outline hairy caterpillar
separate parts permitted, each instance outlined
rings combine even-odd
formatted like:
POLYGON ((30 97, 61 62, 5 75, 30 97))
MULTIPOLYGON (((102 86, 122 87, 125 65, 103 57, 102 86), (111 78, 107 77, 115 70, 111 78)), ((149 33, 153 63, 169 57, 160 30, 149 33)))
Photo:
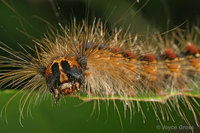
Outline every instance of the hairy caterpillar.
MULTIPOLYGON (((150 99, 152 95, 158 95, 162 102, 169 98, 173 107, 177 109, 184 118, 187 123, 189 121, 184 117, 184 113, 179 106, 177 99, 182 99, 186 105, 194 114, 195 119, 197 118, 196 114, 190 101, 187 96, 199 92, 198 86, 199 72, 199 51, 198 47, 199 37, 199 30, 196 26, 192 31, 196 33, 186 33, 179 30, 173 32, 171 36, 164 38, 161 34, 153 35, 150 39, 141 37, 116 28, 112 32, 106 31, 106 25, 99 20, 94 20, 92 25, 87 24, 84 20, 80 25, 74 21, 70 28, 60 26, 61 32, 52 32, 41 41, 36 41, 35 56, 31 55, 28 51, 23 48, 24 52, 18 52, 8 47, 3 43, 1 43, 1 49, 9 53, 11 57, 1 56, 0 65, 2 68, 13 67, 13 69, 7 70, 3 70, 0 79, 1 86, 6 85, 23 90, 30 90, 26 99, 30 97, 35 90, 41 92, 50 93, 53 95, 56 105, 61 96, 69 95, 83 97, 80 95, 86 95, 88 100, 97 99, 106 99, 104 100, 117 99, 122 100, 126 106, 132 109, 133 101, 154 101, 150 99), (176 96, 172 98, 168 97, 176 96), (142 96, 147 97, 146 99, 142 96)), ((168 106, 159 104, 157 106, 168 106)), ((24 101, 22 108, 26 103, 24 101)))

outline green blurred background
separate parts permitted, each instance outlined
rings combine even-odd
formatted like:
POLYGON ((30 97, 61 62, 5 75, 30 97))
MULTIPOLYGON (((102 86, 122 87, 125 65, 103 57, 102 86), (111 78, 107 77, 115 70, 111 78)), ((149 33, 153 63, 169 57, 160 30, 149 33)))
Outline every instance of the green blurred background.
MULTIPOLYGON (((142 33, 147 30, 154 31, 158 30, 162 32, 175 27, 185 22, 191 24, 198 24, 198 18, 200 15, 200 0, 151 0, 147 2, 146 0, 140 0, 138 4, 137 1, 134 5, 135 0, 92 0, 88 1, 82 0, 59 0, 56 2, 50 2, 47 0, 11 0, 7 1, 12 8, 8 8, 4 3, 0 2, 0 40, 13 48, 18 49, 17 44, 34 46, 33 45, 32 39, 36 38, 41 40, 48 27, 39 17, 46 20, 56 27, 58 23, 65 24, 69 24, 74 15, 79 23, 82 19, 87 18, 92 21, 94 17, 100 18, 104 21, 107 21, 108 28, 112 28, 113 26, 126 28, 131 24, 130 31, 134 33, 142 33)), ((28 132, 32 133, 39 132, 49 132, 47 133, 62 132, 77 133, 88 132, 111 133, 109 132, 121 133, 122 129, 117 111, 114 108, 111 100, 107 110, 104 102, 100 101, 101 109, 100 114, 96 108, 94 115, 90 117, 93 107, 94 102, 90 102, 82 104, 83 102, 76 98, 66 98, 62 99, 58 107, 54 105, 51 97, 49 97, 37 104, 32 106, 32 117, 26 113, 27 109, 26 108, 24 113, 25 119, 22 121, 23 127, 19 124, 19 103, 20 95, 12 101, 8 108, 7 112, 8 124, 6 124, 4 114, 0 124, 0 133, 10 133, 15 132, 24 133, 28 132)), ((179 132, 191 132, 191 130, 179 130, 181 129, 165 130, 159 129, 161 125, 155 116, 151 107, 148 108, 149 103, 140 103, 146 116, 145 124, 143 120, 142 113, 137 111, 135 107, 135 113, 131 122, 129 111, 127 111, 127 115, 125 119, 123 104, 119 101, 116 102, 120 111, 123 125, 125 133, 138 132, 150 132, 155 133, 159 132, 163 133, 172 132, 178 133, 179 132)), ((172 120, 164 122, 163 125, 171 127, 187 126, 181 118, 175 112, 171 115, 175 118, 175 123, 172 120)), ((0 91, 0 110, 3 106, 15 92, 11 91, 0 91)), ((194 128, 195 133, 200 131, 195 124, 191 112, 187 113, 187 116, 194 128)), ((187 23, 180 27, 182 28, 186 27, 187 23)), ((1 51, 1 54, 6 54, 1 51)), ((187 111, 187 109, 183 107, 187 111)))

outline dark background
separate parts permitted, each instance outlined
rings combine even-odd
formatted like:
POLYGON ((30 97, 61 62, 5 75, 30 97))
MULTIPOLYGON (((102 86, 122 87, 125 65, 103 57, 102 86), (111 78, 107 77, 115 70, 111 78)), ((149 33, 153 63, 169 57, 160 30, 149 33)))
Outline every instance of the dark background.
MULTIPOLYGON (((88 18, 91 23, 95 16, 107 22, 108 28, 119 27, 124 27, 125 30, 131 24, 130 32, 137 33, 144 33, 148 30, 164 32, 182 24, 181 28, 185 28, 188 25, 198 24, 198 18, 200 15, 200 0, 150 0, 147 4, 147 0, 141 0, 133 5, 135 1, 131 0, 93 0, 89 1, 81 0, 59 0, 56 2, 51 3, 46 0, 10 0, 8 2, 11 7, 6 6, 5 3, 0 2, 0 40, 13 48, 18 49, 17 44, 34 46, 32 40, 35 38, 39 39, 43 38, 43 33, 46 33, 48 26, 40 19, 37 18, 40 17, 55 26, 59 23, 68 25, 75 16, 78 23, 83 19, 88 18), (58 6, 61 8, 57 10, 58 6)), ((98 109, 95 110, 95 114, 90 118, 93 106, 93 102, 86 103, 80 106, 74 106, 83 103, 79 100, 74 98, 67 98, 61 102, 57 108, 50 97, 44 100, 39 104, 39 101, 32 109, 32 116, 26 114, 27 109, 25 109, 25 120, 23 120, 24 127, 21 127, 19 123, 19 113, 18 109, 20 97, 19 95, 9 106, 7 112, 8 124, 5 123, 5 117, 3 117, 0 123, 0 132, 8 133, 15 132, 23 133, 28 132, 32 133, 39 132, 46 132, 50 133, 57 132, 100 132, 98 133, 122 132, 119 117, 111 102, 107 112, 106 107, 102 100, 100 114, 98 113, 98 109)), ((125 119, 123 112, 124 109, 121 102, 117 101, 118 106, 121 114, 125 133, 138 132, 164 132, 180 132, 182 133, 191 132, 191 130, 161 130, 157 127, 161 124, 156 118, 151 107, 147 108, 146 103, 141 103, 146 116, 145 124, 141 112, 136 112, 131 123, 130 118, 129 111, 127 111, 127 116, 125 119)), ((165 126, 187 126, 181 118, 174 112, 172 114, 175 121, 170 120, 164 123, 165 126)), ((14 93, 15 92, 6 92, 4 91, 0 93, 0 105, 1 109, 3 106, 14 93)), ((194 131, 198 133, 199 129, 195 125, 191 112, 188 112, 188 118, 195 129, 194 131)))
POLYGON ((51 3, 47 0, 8 0, 8 2, 12 8, 8 8, 4 3, 0 2, 0 33, 1 41, 6 42, 9 44, 15 43, 13 45, 17 42, 22 43, 31 43, 29 38, 27 36, 23 36, 20 30, 28 34, 37 38, 43 38, 42 34, 47 31, 47 25, 37 17, 39 17, 56 26, 60 23, 64 25, 69 24, 74 17, 76 17, 78 23, 82 21, 82 19, 88 18, 91 23, 95 17, 107 22, 108 28, 118 27, 122 27, 125 29, 130 25, 130 31, 134 33, 142 32, 146 32, 148 30, 164 32, 173 28, 178 27, 182 24, 181 28, 185 28, 189 23, 189 25, 198 24, 199 20, 200 12, 199 8, 200 4, 199 0, 156 0, 140 0, 138 3, 133 0, 66 0, 57 0, 55 3, 55 0, 51 3), (17 12, 13 12, 13 8, 17 12))

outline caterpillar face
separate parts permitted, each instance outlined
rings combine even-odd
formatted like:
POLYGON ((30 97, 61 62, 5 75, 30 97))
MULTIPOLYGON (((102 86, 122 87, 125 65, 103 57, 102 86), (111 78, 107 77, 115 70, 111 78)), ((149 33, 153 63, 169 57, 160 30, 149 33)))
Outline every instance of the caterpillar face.
POLYGON ((65 57, 63 57, 56 59, 46 68, 45 73, 46 81, 48 89, 53 93, 56 105, 60 97, 60 95, 65 95, 63 96, 70 94, 75 93, 76 90, 79 90, 79 86, 80 86, 84 77, 83 71, 81 68, 81 67, 75 58, 69 57, 71 58, 65 57))

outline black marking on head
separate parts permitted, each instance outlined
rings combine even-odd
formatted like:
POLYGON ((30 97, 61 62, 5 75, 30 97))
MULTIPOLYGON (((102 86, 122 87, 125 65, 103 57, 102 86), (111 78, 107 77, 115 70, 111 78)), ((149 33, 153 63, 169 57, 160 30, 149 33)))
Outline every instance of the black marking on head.
POLYGON ((68 61, 62 61, 61 64, 62 67, 64 72, 67 76, 68 77, 70 82, 72 81, 70 73, 71 69, 69 64, 68 61))
POLYGON ((71 69, 69 64, 68 61, 62 61, 61 63, 62 69, 63 67, 64 72, 70 71, 70 69, 71 69))
POLYGON ((52 66, 51 71, 52 69, 52 75, 54 76, 58 75, 59 72, 60 74, 59 67, 58 63, 54 63, 52 66))
POLYGON ((53 92, 54 98, 54 99, 57 105, 60 95, 64 95, 73 93, 76 89, 79 89, 79 85, 81 85, 84 81, 84 76, 83 69, 76 64, 76 63, 72 67, 73 62, 67 62, 69 61, 67 60, 58 60, 58 62, 54 62, 51 66, 50 64, 50 71, 48 68, 46 78, 47 86, 49 89, 52 94, 53 92), (64 73, 66 75, 65 80, 64 80, 59 79, 63 77, 63 76, 64 73), (66 86, 66 87, 62 85, 65 85, 65 83, 71 85, 70 87, 66 86), (61 67, 63 68, 60 68, 61 67))
POLYGON ((69 78, 69 82, 76 82, 77 81, 81 83, 81 80, 83 76, 83 74, 82 70, 77 68, 75 65, 74 65, 71 69, 69 64, 68 61, 62 61, 61 64, 62 67, 64 72, 67 76, 69 78))
POLYGON ((48 89, 49 87, 52 91, 57 88, 60 84, 60 74, 59 67, 58 63, 54 63, 51 68, 52 74, 49 78, 48 76, 47 83, 48 89))

